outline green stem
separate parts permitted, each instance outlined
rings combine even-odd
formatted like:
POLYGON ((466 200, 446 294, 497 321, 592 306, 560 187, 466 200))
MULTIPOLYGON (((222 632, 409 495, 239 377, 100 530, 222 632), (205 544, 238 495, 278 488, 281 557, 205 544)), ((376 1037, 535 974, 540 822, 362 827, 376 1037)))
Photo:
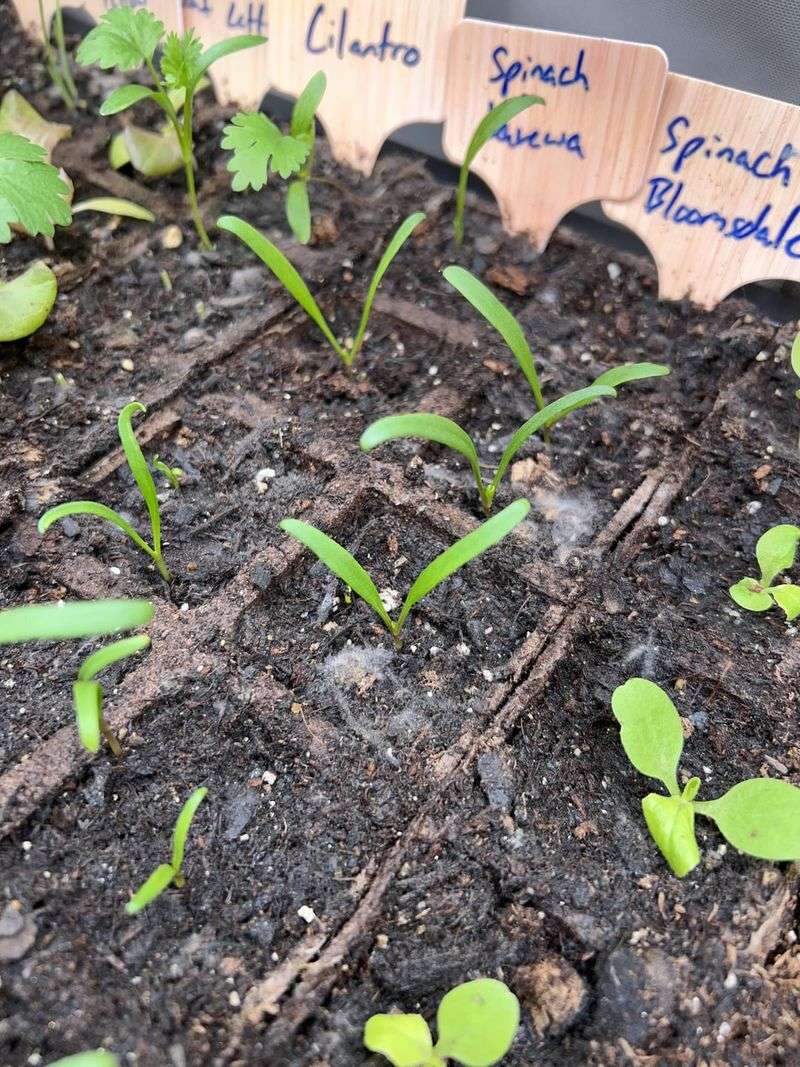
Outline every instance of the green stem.
POLYGON ((459 174, 459 178, 456 191, 456 202, 454 218, 454 236, 456 245, 459 249, 463 245, 464 229, 464 222, 465 206, 469 169, 467 165, 462 165, 459 174))
POLYGON ((101 713, 100 720, 100 732, 107 742, 114 756, 119 758, 122 754, 122 749, 118 739, 114 733, 110 729, 107 725, 101 713))
POLYGON ((212 245, 206 230, 199 207, 197 196, 194 171, 192 125, 193 100, 191 94, 187 91, 184 103, 183 124, 183 133, 181 137, 181 144, 186 180, 191 212, 195 228, 203 248, 211 251, 212 245))
POLYGON ((78 97, 78 91, 70 71, 63 26, 63 19, 60 0, 56 0, 56 10, 54 24, 55 35, 62 81, 68 98, 66 101, 68 106, 73 110, 77 109, 78 97))
POLYGON ((172 582, 172 575, 165 562, 163 556, 160 552, 156 553, 151 551, 152 558, 158 570, 162 577, 168 584, 172 582))

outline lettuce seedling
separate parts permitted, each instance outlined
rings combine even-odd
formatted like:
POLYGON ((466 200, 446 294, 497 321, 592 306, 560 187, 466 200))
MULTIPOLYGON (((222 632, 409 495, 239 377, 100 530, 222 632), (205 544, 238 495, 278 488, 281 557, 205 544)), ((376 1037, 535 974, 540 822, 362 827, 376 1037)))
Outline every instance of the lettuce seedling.
POLYGON ((186 883, 182 871, 186 840, 193 820, 197 810, 207 794, 207 788, 202 787, 193 791, 183 806, 173 829, 171 861, 158 866, 127 903, 125 909, 129 915, 136 914, 152 902, 173 883, 180 889, 186 883))
POLYGON ((21 274, 10 281, 0 283, 0 342, 8 342, 22 339, 36 332, 48 318, 57 297, 57 279, 52 270, 42 261, 36 261, 21 274))
POLYGON ((152 601, 119 599, 78 602, 57 601, 52 603, 20 606, 0 611, 0 646, 31 641, 74 639, 109 635, 145 626, 153 619, 154 609, 152 601))
POLYGON ((104 519, 121 529, 143 551, 152 559, 165 581, 171 582, 171 575, 162 556, 160 510, 155 486, 150 470, 135 436, 131 424, 133 414, 146 411, 145 406, 135 401, 123 407, 118 418, 118 430, 123 450, 148 512, 150 521, 152 545, 148 544, 119 513, 103 504, 91 501, 73 501, 50 508, 38 521, 39 534, 44 534, 54 522, 71 515, 94 515, 104 519))
POLYGON ((102 711, 103 693, 102 686, 94 679, 99 672, 114 663, 142 651, 150 646, 150 638, 145 635, 138 635, 112 643, 89 656, 80 667, 77 680, 73 685, 73 700, 79 736, 82 744, 87 751, 95 754, 99 749, 101 735, 105 738, 115 756, 120 757, 122 752, 118 739, 106 724, 102 711))
POLYGON ((517 97, 507 99, 492 107, 478 124, 469 143, 466 154, 460 169, 456 195, 456 205, 454 219, 454 235, 456 244, 459 248, 463 244, 464 220, 467 186, 470 168, 476 156, 486 143, 500 131, 504 125, 523 111, 534 105, 546 103, 543 99, 534 95, 523 94, 517 97))
POLYGON ((444 1067, 449 1059, 468 1067, 490 1067, 500 1061, 510 1049, 519 1026, 520 1010, 518 999, 505 984, 495 979, 478 979, 458 985, 442 998, 437 1013, 438 1040, 434 1046, 429 1028, 423 1017, 417 1014, 377 1014, 370 1017, 365 1024, 363 1040, 366 1048, 383 1055, 396 1067, 444 1067))
POLYGON ((53 237, 55 225, 69 226, 71 219, 69 200, 71 193, 69 185, 60 177, 57 169, 47 161, 47 149, 18 134, 7 132, 0 134, 0 243, 8 243, 11 239, 11 225, 21 226, 31 237, 40 234, 53 237))
POLYGON ((247 245, 264 263, 317 326, 345 365, 350 367, 362 347, 370 315, 377 290, 387 270, 413 231, 426 217, 419 211, 405 219, 392 238, 383 254, 370 283, 367 293, 355 339, 349 348, 339 343, 304 281, 294 267, 278 248, 261 233, 243 220, 234 216, 224 216, 217 220, 218 227, 234 234, 247 245))
POLYGON ((280 523, 280 527, 311 550, 326 567, 372 608, 390 632, 398 649, 401 644, 400 635, 407 618, 415 605, 456 571, 506 537, 525 517, 531 508, 528 501, 520 499, 511 504, 440 554, 417 577, 407 595, 396 622, 389 616, 373 581, 356 559, 343 547, 312 525, 301 521, 287 518, 280 523))
POLYGON ((632 678, 616 689, 612 697, 612 710, 621 726, 621 742, 631 764, 642 774, 662 781, 669 795, 650 793, 642 802, 642 809, 649 832, 675 875, 682 878, 700 862, 700 852, 695 835, 694 822, 696 813, 712 819, 728 842, 741 852, 762 859, 775 861, 800 859, 800 790, 785 781, 767 778, 748 779, 737 784, 720 797, 709 801, 695 800, 702 781, 694 776, 680 790, 677 775, 684 739, 680 716, 666 693, 657 684, 642 678, 632 678))
POLYGON ((83 1052, 63 1058, 49 1065, 49 1067, 119 1067, 119 1061, 116 1056, 103 1050, 83 1052))
POLYGON ((195 89, 206 72, 218 59, 265 42, 266 38, 256 35, 240 35, 227 38, 205 50, 193 29, 180 36, 172 31, 165 35, 165 27, 149 10, 122 6, 104 12, 98 25, 89 32, 78 49, 77 58, 82 65, 98 64, 102 69, 115 68, 120 71, 129 71, 145 66, 149 73, 154 88, 135 84, 127 84, 113 91, 100 107, 100 114, 106 116, 117 114, 146 99, 154 102, 163 110, 179 141, 192 218, 202 246, 208 250, 211 246, 198 204, 194 174, 193 107, 195 89), (184 94, 182 116, 170 96, 170 90, 182 90, 184 94), (154 53, 161 46, 160 71, 155 68, 154 53))
POLYGON ((308 189, 313 163, 316 128, 316 111, 324 94, 327 82, 325 74, 319 71, 311 79, 295 103, 292 111, 290 135, 283 134, 277 125, 260 112, 239 112, 224 129, 221 147, 234 153, 226 168, 233 173, 232 187, 236 192, 250 188, 259 192, 267 182, 270 171, 285 179, 296 176, 289 184, 286 200, 286 217, 295 236, 303 245, 309 242, 311 234, 311 218, 308 189))
POLYGON ((800 527, 790 524, 780 524, 770 529, 759 538, 756 547, 756 556, 760 569, 760 579, 746 577, 729 588, 729 592, 732 599, 741 607, 749 611, 758 612, 768 611, 775 603, 785 611, 787 621, 792 621, 800 615, 800 586, 789 584, 773 584, 778 575, 794 564, 800 537, 800 527))

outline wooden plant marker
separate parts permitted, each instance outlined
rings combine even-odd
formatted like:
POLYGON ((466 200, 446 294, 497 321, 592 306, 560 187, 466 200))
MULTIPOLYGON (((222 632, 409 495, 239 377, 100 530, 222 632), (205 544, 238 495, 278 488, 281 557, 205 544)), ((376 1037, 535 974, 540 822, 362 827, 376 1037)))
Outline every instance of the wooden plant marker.
MULTIPOLYGON (((135 7, 145 6, 162 21, 167 31, 182 32, 182 24, 180 0, 147 0, 144 4, 131 4, 135 7)), ((38 0, 12 0, 24 30, 33 38, 40 40, 42 36, 38 4, 38 0)), ((122 6, 105 0, 61 0, 61 8, 75 8, 87 13, 95 22, 99 21, 104 12, 115 6, 122 6)), ((55 0, 43 0, 45 18, 48 24, 55 10, 55 0)))
POLYGON ((604 197, 628 198, 642 186, 667 71, 665 53, 653 46, 573 35, 466 19, 454 30, 448 65, 444 149, 451 161, 461 164, 475 128, 491 105, 528 92, 546 100, 519 115, 480 151, 471 167, 491 188, 499 204, 505 228, 512 233, 526 233, 540 250, 544 248, 561 216, 579 204, 604 197))
POLYGON ((450 35, 465 11, 465 0, 276 0, 269 0, 270 24, 268 63, 273 88, 297 98, 314 73, 323 70, 329 83, 318 112, 336 159, 367 175, 371 173, 383 141, 398 128, 412 122, 441 122, 444 116, 445 68, 450 35))
MULTIPOLYGON (((249 34, 269 35, 267 19, 269 0, 183 0, 183 21, 185 29, 194 29, 206 48, 228 37, 249 34)), ((266 46, 258 46, 219 60, 206 72, 214 87, 219 103, 237 105, 246 109, 258 109, 266 92, 270 89, 266 46)))
POLYGON ((680 75, 669 75, 643 190, 625 203, 603 202, 605 214, 636 232, 653 254, 659 273, 659 295, 663 300, 688 297, 708 309, 745 283, 773 278, 800 281, 800 158, 794 146, 800 146, 800 107, 680 75))

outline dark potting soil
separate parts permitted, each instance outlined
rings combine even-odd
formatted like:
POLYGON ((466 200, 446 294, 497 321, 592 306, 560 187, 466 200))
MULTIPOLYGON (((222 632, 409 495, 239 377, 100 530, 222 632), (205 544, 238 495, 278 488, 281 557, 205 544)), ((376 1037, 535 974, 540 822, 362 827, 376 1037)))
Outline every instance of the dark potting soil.
MULTIPOLYGON (((123 739, 123 758, 82 753, 72 724, 71 680, 94 642, 4 649, 0 658, 0 866, 3 901, 24 917, 23 932, 1 937, 0 1026, 0 1064, 37 1064, 101 1043, 140 1066, 259 1063, 339 1067, 371 1062, 360 1042, 364 1021, 374 1011, 421 1011, 433 1022, 437 1001, 454 984, 482 974, 502 977, 523 1001, 522 1027, 507 1064, 791 1064, 800 1056, 796 869, 740 857, 701 819, 702 865, 682 882, 671 876, 647 834, 638 805, 650 786, 625 761, 609 706, 613 687, 640 673, 668 689, 685 720, 684 774, 701 776, 706 797, 759 773, 800 781, 796 636, 776 612, 746 616, 727 597, 727 585, 754 569, 754 542, 767 527, 798 518, 797 409, 787 353, 795 324, 776 325, 736 298, 711 313, 657 301, 653 267, 561 230, 543 255, 503 233, 494 209, 473 200, 463 252, 450 244, 451 196, 416 157, 387 149, 369 180, 336 166, 320 142, 314 245, 304 250, 287 240, 279 186, 246 197, 230 194, 218 142, 227 114, 206 95, 198 115, 201 195, 208 217, 237 212, 282 243, 343 337, 354 332, 369 274, 398 222, 422 205, 429 215, 388 272, 355 373, 347 372, 260 264, 232 236, 217 233, 214 253, 200 253, 184 217, 179 179, 121 187, 104 162, 106 126, 83 116, 74 124, 91 149, 63 148, 79 196, 111 191, 155 206, 155 228, 83 215, 48 248, 19 240, 2 251, 9 274, 42 255, 62 280, 55 314, 31 340, 4 346, 0 368, 0 602, 3 606, 65 597, 148 596, 156 603, 152 650, 103 674, 108 717, 123 739), (489 280, 526 327, 549 399, 586 384, 609 366, 642 358, 670 364, 670 377, 622 387, 619 397, 577 412, 556 429, 551 446, 531 440, 498 496, 498 506, 526 495, 531 516, 506 542, 455 576, 414 611, 399 652, 368 610, 276 526, 285 514, 311 521, 352 549, 387 595, 401 598, 424 565, 482 518, 465 463, 445 450, 409 441, 360 454, 358 436, 379 415, 424 409, 455 417, 475 438, 488 472, 533 405, 526 383, 506 348, 439 275, 454 260, 489 280), (117 450, 116 411, 133 397, 149 406, 136 425, 145 449, 187 472, 179 491, 160 484, 171 588, 115 530, 82 518, 38 536, 35 521, 46 507, 71 498, 98 498, 147 525, 133 482, 117 450), (199 784, 210 788, 187 847, 186 883, 133 919, 123 903, 166 853, 180 803, 199 784), (162 227, 181 222, 181 247, 162 248, 162 227)), ((0 41, 1 88, 18 86, 45 115, 65 121, 35 54, 16 31, 0 41)), ((80 82, 94 108, 106 78, 94 71, 80 82)))

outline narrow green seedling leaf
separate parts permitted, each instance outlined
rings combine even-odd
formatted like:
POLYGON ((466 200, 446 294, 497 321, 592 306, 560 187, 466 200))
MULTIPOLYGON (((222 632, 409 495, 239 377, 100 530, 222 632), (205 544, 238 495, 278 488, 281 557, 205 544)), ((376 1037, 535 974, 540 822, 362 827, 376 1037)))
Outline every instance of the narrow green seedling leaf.
POLYGON ((659 686, 645 678, 632 678, 615 690, 612 699, 612 710, 621 727, 621 742, 631 764, 643 775, 660 780, 672 796, 679 796, 681 792, 677 781, 677 770, 683 748, 683 733, 680 717, 671 700, 659 686))
POLYGON ((199 806, 209 791, 204 787, 194 790, 183 806, 175 825, 172 838, 172 862, 160 864, 126 904, 126 912, 130 915, 136 914, 151 903, 173 883, 180 888, 186 883, 182 871, 186 840, 192 822, 199 806))
MULTIPOLYGON (((32 264, 21 274, 10 281, 0 282, 0 342, 8 342, 22 339, 36 332, 48 318, 57 297, 57 279, 52 270, 40 260, 32 264)), ((0 202, 0 228, 2 228, 2 202, 0 202)))
POLYGON ((245 34, 228 38, 216 43, 203 52, 199 60, 196 73, 198 78, 202 75, 217 61, 240 51, 259 46, 267 42, 267 38, 261 35, 245 34))
POLYGON ((518 1000, 505 984, 494 979, 479 979, 462 984, 446 994, 440 1003, 437 1014, 438 1039, 434 1051, 444 1059, 453 1059, 466 1067, 491 1067, 502 1059, 510 1049, 519 1026, 520 1008, 518 1000))
POLYGON ((164 580, 170 582, 171 576, 162 554, 160 513, 155 484, 132 428, 131 421, 134 414, 147 412, 141 403, 134 401, 123 407, 118 418, 118 431, 123 450, 148 512, 151 527, 152 545, 148 544, 134 528, 118 513, 105 505, 91 501, 75 501, 56 506, 50 509, 39 519, 38 526, 39 533, 44 535, 51 525, 63 518, 72 515, 91 515, 104 519, 121 530, 143 551, 152 559, 164 580))
POLYGON ((95 753, 99 750, 101 735, 105 737, 114 755, 120 757, 123 752, 117 738, 107 725, 102 713, 103 699, 102 686, 94 680, 98 673, 112 664, 142 651, 150 646, 150 638, 145 635, 137 635, 108 645, 89 656, 80 667, 77 679, 73 686, 73 699, 79 735, 82 744, 88 751, 95 753))
POLYGON ((304 245, 309 243, 311 236, 311 226, 312 222, 307 180, 296 179, 290 183, 287 190, 285 205, 287 221, 296 239, 304 245))
POLYGON ((109 635, 146 626, 152 620, 154 613, 153 602, 146 600, 98 600, 81 602, 58 601, 53 603, 21 606, 0 611, 0 645, 33 641, 74 639, 109 635))
POLYGON ((593 385, 607 385, 616 389, 620 386, 631 382, 669 375, 671 371, 670 366, 649 362, 623 364, 605 371, 594 380, 593 385))
POLYGON ((67 226, 71 221, 70 198, 71 188, 60 176, 57 168, 47 161, 47 152, 45 148, 15 133, 0 133, 0 244, 11 241, 11 224, 23 228, 31 237, 42 234, 53 238, 56 225, 67 226))
POLYGON ((505 100, 493 107, 479 122, 469 143, 465 157, 460 169, 456 195, 456 205, 454 219, 454 235, 456 244, 459 248, 463 242, 464 230, 464 220, 467 186, 470 168, 480 150, 510 121, 523 111, 534 105, 546 103, 541 97, 528 94, 524 94, 505 100))
POLYGON ((429 1028, 423 1017, 417 1014, 375 1014, 368 1019, 364 1028, 363 1043, 369 1051, 382 1054, 396 1067, 427 1067, 432 1061, 433 1044, 429 1028))
POLYGON ((95 197, 73 204, 72 209, 73 215, 88 211, 93 211, 105 214, 121 216, 151 223, 155 222, 156 218, 154 214, 143 206, 122 198, 110 197, 95 197))
POLYGON ((777 861, 790 861, 800 859, 800 789, 784 781, 766 778, 744 780, 717 799, 696 804, 697 811, 714 820, 725 839, 741 852, 766 860, 777 861))
POLYGON ((318 327, 328 342, 346 366, 351 366, 362 345, 376 292, 387 269, 411 233, 426 217, 421 213, 416 213, 405 220, 398 229, 380 260, 369 286, 356 337, 351 348, 346 348, 339 343, 303 279, 285 255, 270 241, 250 224, 235 216, 223 216, 216 221, 218 227, 234 234, 256 254, 287 290, 308 316, 318 327))
POLYGON ((297 137, 304 136, 314 136, 316 131, 316 113, 327 87, 327 79, 325 73, 321 71, 313 75, 297 99, 292 110, 290 130, 293 136, 297 137))
POLYGON ((116 1056, 103 1050, 83 1052, 66 1057, 53 1062, 49 1067, 119 1067, 119 1061, 116 1056))
POLYGON ((746 610, 756 612, 768 611, 776 602, 784 611, 788 621, 793 621, 800 613, 800 593, 795 592, 796 587, 792 585, 774 585, 775 578, 794 564, 800 539, 800 527, 792 524, 780 524, 763 533, 756 544, 756 556, 761 571, 759 580, 747 576, 729 588, 729 594, 735 603, 746 610))
POLYGON ((411 611, 418 602, 456 571, 500 541, 524 519, 530 509, 529 501, 518 500, 444 551, 421 572, 409 591, 396 622, 391 619, 370 576, 347 550, 314 526, 298 520, 286 519, 280 523, 280 527, 311 550, 328 568, 373 609, 390 632, 398 646, 401 631, 411 611))
MULTIPOLYGON (((796 376, 800 379, 800 332, 795 338, 792 346, 790 359, 792 369, 796 376)), ((795 393, 796 398, 800 400, 800 388, 795 393)), ((800 441, 798 441, 798 448, 800 448, 800 441)))
POLYGON ((99 110, 100 115, 106 117, 119 113, 146 99, 157 100, 157 93, 142 85, 133 84, 122 86, 111 93, 102 104, 99 110))

